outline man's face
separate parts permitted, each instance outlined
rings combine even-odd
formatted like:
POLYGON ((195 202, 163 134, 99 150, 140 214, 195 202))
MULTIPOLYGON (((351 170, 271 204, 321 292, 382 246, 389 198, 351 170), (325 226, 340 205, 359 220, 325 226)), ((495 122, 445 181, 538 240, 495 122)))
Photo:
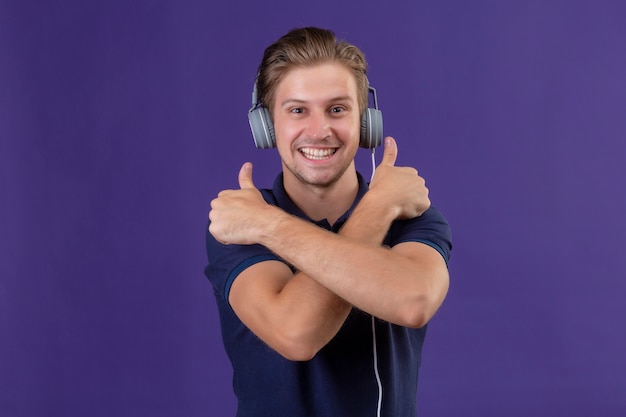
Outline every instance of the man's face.
POLYGON ((324 63, 316 66, 292 69, 284 77, 276 89, 273 116, 277 148, 283 163, 283 170, 286 183, 295 179, 302 184, 318 187, 327 187, 336 183, 350 166, 354 168, 353 161, 358 149, 360 130, 360 115, 356 83, 353 75, 340 63, 324 63))

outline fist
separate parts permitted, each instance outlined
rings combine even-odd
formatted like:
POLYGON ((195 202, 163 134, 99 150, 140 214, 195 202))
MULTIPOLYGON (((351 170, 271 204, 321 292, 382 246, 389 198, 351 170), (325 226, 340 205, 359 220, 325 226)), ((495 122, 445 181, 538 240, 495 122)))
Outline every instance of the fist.
POLYGON ((258 243, 257 233, 262 227, 264 216, 268 208, 273 207, 266 203, 260 192, 255 186, 252 179, 252 163, 245 163, 240 170, 238 178, 240 189, 236 190, 222 190, 211 203, 211 209, 209 213, 210 226, 209 231, 218 241, 224 244, 253 244, 258 243))
POLYGON ((395 166, 398 150, 395 140, 391 136, 385 139, 385 148, 382 160, 376 170, 370 186, 370 192, 374 193, 389 207, 394 211, 395 218, 400 219, 405 219, 417 217, 424 213, 430 206, 429 191, 425 184, 425 180, 420 176, 415 168, 409 167, 399 167, 395 166))

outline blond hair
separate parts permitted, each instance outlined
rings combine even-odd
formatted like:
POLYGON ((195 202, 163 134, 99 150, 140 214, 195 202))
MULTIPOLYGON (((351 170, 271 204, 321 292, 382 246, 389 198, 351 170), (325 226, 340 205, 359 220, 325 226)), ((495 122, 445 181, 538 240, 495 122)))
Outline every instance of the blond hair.
POLYGON ((364 111, 368 103, 368 82, 366 76, 367 65, 364 54, 359 48, 347 42, 338 40, 332 31, 313 27, 307 27, 292 30, 265 49, 262 61, 259 67, 257 78, 257 90, 259 102, 271 112, 274 105, 276 88, 288 71, 294 68, 312 66, 330 62, 337 62, 343 65, 354 75, 357 87, 358 101, 360 112, 364 111))

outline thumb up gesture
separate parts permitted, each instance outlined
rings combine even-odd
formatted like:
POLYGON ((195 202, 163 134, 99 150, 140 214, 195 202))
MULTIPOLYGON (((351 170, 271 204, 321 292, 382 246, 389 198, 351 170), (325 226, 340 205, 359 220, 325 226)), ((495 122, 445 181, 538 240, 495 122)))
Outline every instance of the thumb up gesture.
POLYGON ((219 242, 226 244, 254 244, 259 242, 255 234, 263 228, 264 222, 271 216, 266 212, 273 207, 266 203, 259 190, 255 187, 252 177, 252 164, 248 162, 241 167, 238 177, 240 190, 222 190, 211 203, 209 231, 219 242))
POLYGON ((425 184, 425 180, 419 176, 418 172, 415 168, 409 167, 399 167, 395 166, 398 152, 398 148, 395 139, 391 137, 386 137, 383 157, 379 165, 376 170, 370 186, 370 192, 375 194, 384 204, 394 211, 395 219, 405 219, 418 217, 430 207, 430 201, 428 197, 428 189, 425 184))

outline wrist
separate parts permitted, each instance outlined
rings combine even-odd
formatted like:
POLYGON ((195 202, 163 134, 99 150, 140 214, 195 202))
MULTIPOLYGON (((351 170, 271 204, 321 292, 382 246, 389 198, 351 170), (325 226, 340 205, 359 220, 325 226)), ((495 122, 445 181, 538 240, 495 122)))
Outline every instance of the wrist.
POLYGON ((391 207, 373 193, 368 192, 363 197, 347 221, 341 229, 340 234, 360 241, 364 243, 369 243, 375 245, 380 245, 387 233, 391 224, 397 216, 391 207))
POLYGON ((280 239, 281 234, 281 230, 285 227, 284 224, 291 216, 281 209, 272 205, 268 205, 260 215, 265 220, 258 229, 257 234, 257 242, 262 245, 269 247, 272 245, 271 239, 280 239))
POLYGON ((366 193, 358 204, 357 208, 363 211, 370 220, 380 222, 389 225, 401 215, 401 208, 396 205, 391 203, 382 196, 370 190, 366 193))

